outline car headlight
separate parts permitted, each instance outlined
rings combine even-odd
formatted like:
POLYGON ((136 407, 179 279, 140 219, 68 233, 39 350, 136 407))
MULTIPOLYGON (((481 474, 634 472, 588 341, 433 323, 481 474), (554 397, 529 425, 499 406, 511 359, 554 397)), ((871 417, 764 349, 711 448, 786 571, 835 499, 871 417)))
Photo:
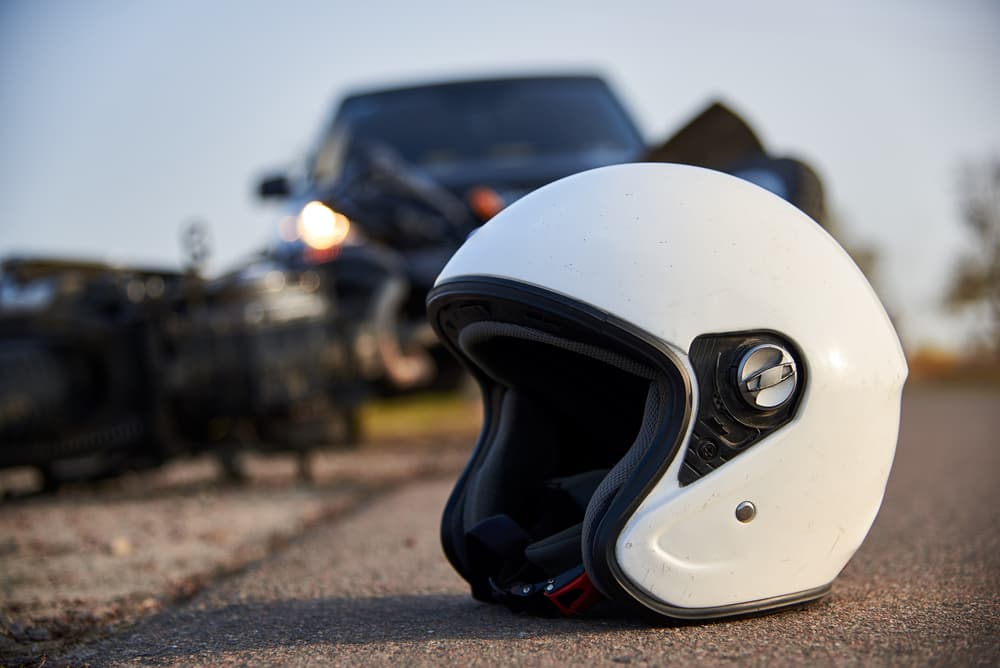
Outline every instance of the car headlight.
POLYGON ((310 201, 302 209, 296 218, 296 226, 299 236, 306 245, 315 250, 328 250, 344 242, 348 236, 351 227, 350 220, 344 215, 336 211, 319 201, 310 201))

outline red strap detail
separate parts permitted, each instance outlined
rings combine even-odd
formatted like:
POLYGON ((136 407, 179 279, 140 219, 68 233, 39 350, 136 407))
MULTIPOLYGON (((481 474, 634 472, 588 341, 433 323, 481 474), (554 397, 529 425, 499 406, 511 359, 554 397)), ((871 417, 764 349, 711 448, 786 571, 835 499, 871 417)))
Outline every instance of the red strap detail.
POLYGON ((602 599, 602 595, 591 582, 586 572, 583 572, 578 576, 561 588, 544 594, 560 611, 564 616, 573 616, 581 614, 602 599))

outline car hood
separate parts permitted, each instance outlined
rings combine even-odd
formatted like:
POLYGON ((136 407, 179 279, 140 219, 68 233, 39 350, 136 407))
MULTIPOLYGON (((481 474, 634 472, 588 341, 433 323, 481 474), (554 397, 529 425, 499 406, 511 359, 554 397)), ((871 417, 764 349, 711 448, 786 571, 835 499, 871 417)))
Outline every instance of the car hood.
POLYGON ((606 165, 632 161, 640 156, 626 151, 595 151, 579 154, 555 156, 542 159, 535 157, 523 160, 494 160, 472 161, 446 165, 425 167, 425 173, 437 183, 451 191, 457 196, 462 197, 472 188, 478 186, 489 186, 498 191, 509 204, 508 194, 524 194, 568 175, 606 165))

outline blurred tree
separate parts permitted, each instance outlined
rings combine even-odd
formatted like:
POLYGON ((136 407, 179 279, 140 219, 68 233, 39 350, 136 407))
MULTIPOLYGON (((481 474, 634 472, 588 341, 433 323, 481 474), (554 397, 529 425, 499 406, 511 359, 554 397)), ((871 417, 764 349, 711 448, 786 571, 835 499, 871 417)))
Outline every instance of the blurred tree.
POLYGON ((974 248, 961 256, 956 264, 948 291, 945 297, 946 305, 953 310, 976 308, 985 309, 987 316, 988 328, 984 338, 985 347, 994 355, 1000 355, 1000 157, 982 163, 968 164, 962 170, 960 183, 963 220, 974 239, 974 248))

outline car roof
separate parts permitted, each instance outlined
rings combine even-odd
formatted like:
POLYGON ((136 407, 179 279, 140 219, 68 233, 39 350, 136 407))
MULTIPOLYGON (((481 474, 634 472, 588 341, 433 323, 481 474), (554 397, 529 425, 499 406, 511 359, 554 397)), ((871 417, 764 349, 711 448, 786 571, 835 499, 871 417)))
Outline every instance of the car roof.
POLYGON ((342 102, 346 103, 354 99, 369 96, 432 89, 459 87, 470 85, 501 84, 523 82, 560 81, 592 81, 606 84, 604 77, 594 73, 569 73, 565 74, 549 74, 476 78, 459 78, 421 83, 359 89, 350 91, 342 97, 342 102))

